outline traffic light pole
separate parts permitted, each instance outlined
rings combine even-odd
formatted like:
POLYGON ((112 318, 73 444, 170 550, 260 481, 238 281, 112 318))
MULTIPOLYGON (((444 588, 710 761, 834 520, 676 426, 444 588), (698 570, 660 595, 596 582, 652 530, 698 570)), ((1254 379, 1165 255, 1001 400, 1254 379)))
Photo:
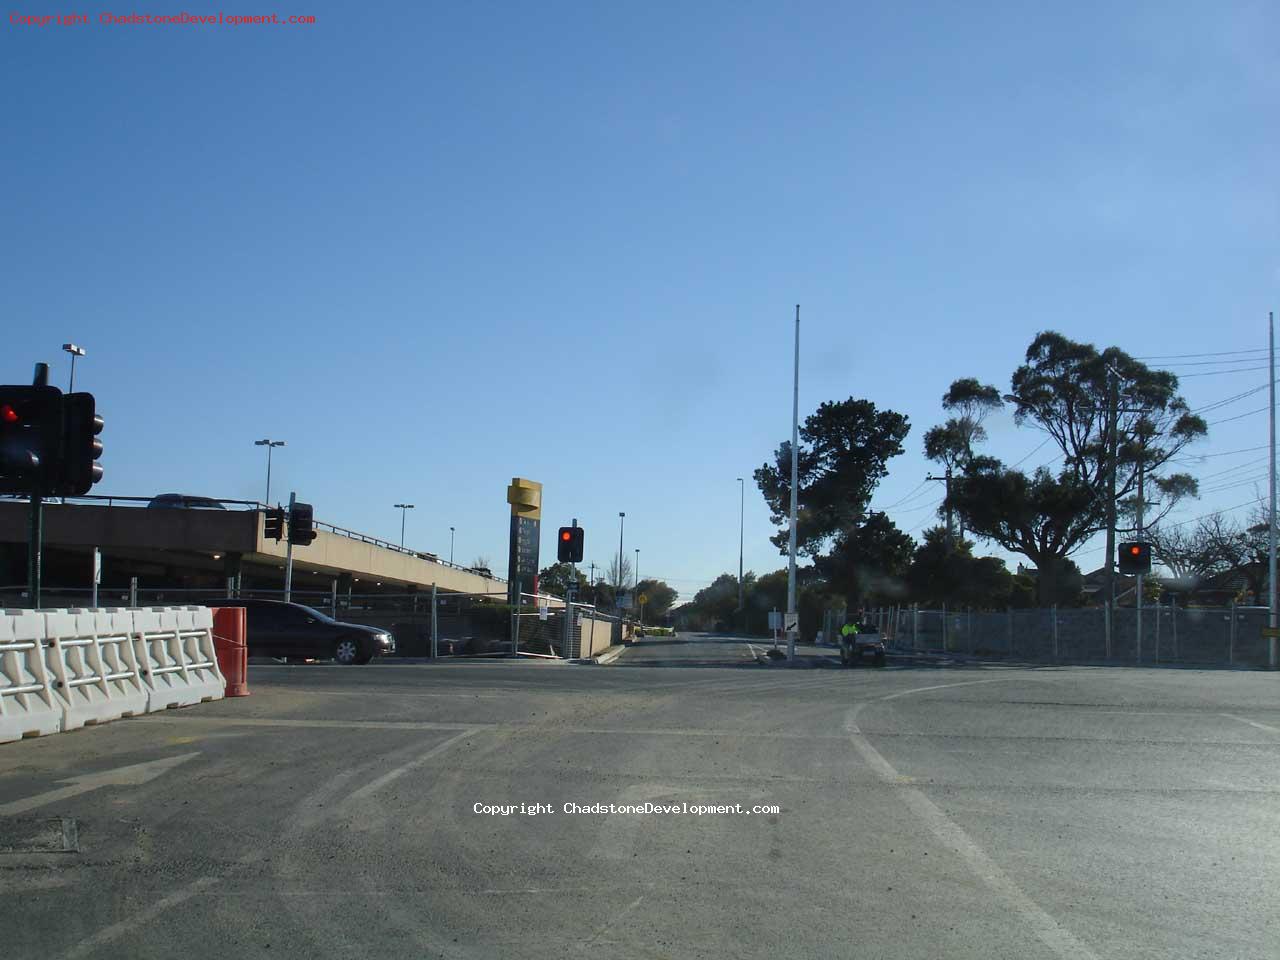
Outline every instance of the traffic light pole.
POLYGON ((289 510, 287 519, 289 536, 287 540, 285 581, 284 592, 284 602, 291 602, 291 594, 293 563, 293 540, 292 533, 293 513, 296 500, 296 492, 290 492, 289 510))
POLYGON ((29 585, 33 610, 41 608, 42 576, 42 538, 43 516, 43 495, 33 491, 30 498, 29 576, 29 585))
MULTIPOLYGON (((28 578, 33 610, 41 608, 42 574, 43 495, 37 482, 33 486, 30 498, 30 523, 28 559, 29 563, 28 578)), ((37 362, 34 366, 32 384, 35 388, 48 386, 49 365, 43 362, 37 362)))

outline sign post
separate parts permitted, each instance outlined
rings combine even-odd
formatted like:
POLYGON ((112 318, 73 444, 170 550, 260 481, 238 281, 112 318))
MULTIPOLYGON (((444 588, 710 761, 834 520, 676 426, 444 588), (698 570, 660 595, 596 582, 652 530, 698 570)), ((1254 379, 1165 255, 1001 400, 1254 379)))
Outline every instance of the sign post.
POLYGON ((508 603, 518 608, 520 602, 521 583, 532 583, 531 593, 539 593, 538 574, 542 483, 515 477, 507 489, 507 499, 511 509, 511 520, 509 541, 508 588, 508 603))

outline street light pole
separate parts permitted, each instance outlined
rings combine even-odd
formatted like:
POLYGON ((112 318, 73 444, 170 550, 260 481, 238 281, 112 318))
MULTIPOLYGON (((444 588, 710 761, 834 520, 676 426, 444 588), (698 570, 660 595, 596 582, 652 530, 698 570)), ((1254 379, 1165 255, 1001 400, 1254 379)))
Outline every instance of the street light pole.
POLYGON ((639 580, 638 569, 640 548, 635 548, 635 561, 633 573, 634 588, 638 593, 639 585, 639 580))
MULTIPOLYGON (((791 448, 790 510, 789 516, 788 608, 787 617, 798 627, 796 570, 798 491, 798 397, 800 308, 797 303, 795 318, 794 374, 793 385, 793 426, 791 448)), ((794 660, 797 629, 787 630, 788 648, 788 660, 794 660)))
POLYGON ((413 504, 407 504, 399 503, 392 506, 402 511, 402 519, 400 543, 400 548, 404 550, 405 528, 405 519, 408 509, 412 509, 416 506, 413 504))
POLYGON ((270 507, 271 465, 273 448, 286 445, 285 441, 279 440, 264 439, 253 442, 258 446, 266 446, 268 454, 267 469, 266 492, 265 504, 270 507))
POLYGON ((745 489, 744 478, 740 477, 736 479, 740 486, 740 540, 738 585, 739 589, 739 614, 742 618, 742 627, 745 634, 746 619, 744 598, 743 569, 743 543, 744 493, 745 489))
POLYGON ((1269 312, 1269 373, 1270 422, 1269 515, 1268 531, 1269 547, 1269 616, 1268 623, 1273 632, 1273 636, 1269 638, 1269 667, 1274 670, 1278 667, 1277 639, 1274 634, 1277 624, 1277 485, 1276 462, 1276 388, 1274 312, 1269 312))
POLYGON ((619 511, 620 523, 618 562, 618 582, 617 588, 620 594, 625 587, 625 583, 623 573, 623 535, 625 520, 625 512, 619 511))
POLYGON ((74 392, 74 375, 76 358, 86 356, 86 351, 81 347, 72 343, 64 343, 62 346, 63 351, 67 352, 71 355, 70 368, 70 375, 68 393, 74 392))
POLYGON ((452 566, 454 555, 454 543, 455 529, 452 525, 450 528, 450 548, 449 561, 452 566))

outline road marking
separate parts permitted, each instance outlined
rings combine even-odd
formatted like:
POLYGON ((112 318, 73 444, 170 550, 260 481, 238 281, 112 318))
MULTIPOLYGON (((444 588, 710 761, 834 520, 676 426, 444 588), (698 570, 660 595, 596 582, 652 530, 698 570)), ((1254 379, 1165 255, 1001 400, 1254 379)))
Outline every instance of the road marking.
MULTIPOLYGON (((212 885, 225 882, 233 874, 262 860, 270 848, 260 847, 247 853, 228 869, 224 876, 204 876, 195 880, 160 900, 147 909, 108 926, 73 946, 60 956, 66 960, 74 960, 127 933, 136 933, 139 927, 198 894, 212 885)), ((474 730, 473 726, 444 741, 425 753, 377 778, 343 798, 336 806, 341 806, 364 797, 435 757, 474 730)), ((327 809, 321 816, 308 818, 306 828, 314 827, 332 814, 327 809)), ((336 780, 344 781, 357 774, 358 770, 347 770, 339 774, 336 780)), ((187 758, 196 754, 180 758, 171 758, 169 765, 187 758)), ((303 831, 299 827, 291 836, 303 831)), ((141 763, 138 767, 152 766, 141 763)))
MULTIPOLYGON (((1065 960, 1098 960, 1097 956, 1030 898, 960 826, 952 820, 917 787, 909 786, 910 779, 903 776, 866 738, 857 723, 857 715, 870 703, 864 703, 850 710, 845 723, 850 742, 868 765, 883 781, 897 787, 907 806, 945 848, 953 850, 976 876, 998 896, 1019 913, 1035 935, 1059 957, 1065 960)), ((885 701, 932 690, 994 682, 998 680, 982 680, 915 688, 879 698, 871 703, 885 701)))
POLYGON ((70 785, 30 797, 0 805, 0 816, 12 816, 94 790, 108 786, 137 786, 155 779, 170 769, 199 755, 199 751, 122 767, 58 781, 71 784, 70 785))
POLYGON ((1259 729, 1273 733, 1280 734, 1280 728, 1279 728, 1231 714, 1223 713, 1222 716, 1232 719, 1259 729))
POLYGON ((348 795, 341 803, 346 804, 363 799, 407 773, 419 767, 445 751, 465 737, 477 733, 478 729, 472 728, 463 731, 447 739, 421 755, 371 781, 348 795))
POLYGON ((219 878, 214 876, 206 876, 198 879, 158 901, 151 907, 105 928, 78 943, 61 955, 66 960, 70 960, 87 955, 95 949, 157 917, 169 909, 191 898, 207 887, 219 882, 219 878))
POLYGON ((1056 921, 1020 889, 1014 881, 953 821, 920 790, 912 786, 869 743, 861 733, 851 733, 850 738, 855 748, 883 781, 898 787, 909 809, 922 821, 943 847, 954 851, 976 876, 1002 900, 1017 911, 1037 937, 1059 957, 1080 960, 1097 960, 1097 956, 1056 921))
POLYGON ((748 649, 750 655, 753 660, 759 659, 759 655, 751 642, 747 642, 746 645, 748 649))
MULTIPOLYGON (((204 723, 216 726, 222 725, 247 727, 334 728, 352 730, 370 729, 431 730, 459 731, 464 734, 484 731, 525 732, 537 733, 548 728, 546 724, 469 723, 393 722, 388 721, 280 720, 269 718, 258 719, 164 715, 155 717, 152 722, 204 723)), ((755 731, 738 729, 718 730, 703 728, 655 728, 574 726, 570 728, 556 727, 556 733, 570 735, 639 735, 705 738, 735 738, 801 740, 824 739, 844 739, 840 734, 805 733, 789 733, 766 730, 755 731)))
POLYGON ((877 698, 878 701, 887 701, 917 693, 941 689, 999 682, 1004 682, 1013 678, 1007 677, 943 684, 914 688, 877 698))

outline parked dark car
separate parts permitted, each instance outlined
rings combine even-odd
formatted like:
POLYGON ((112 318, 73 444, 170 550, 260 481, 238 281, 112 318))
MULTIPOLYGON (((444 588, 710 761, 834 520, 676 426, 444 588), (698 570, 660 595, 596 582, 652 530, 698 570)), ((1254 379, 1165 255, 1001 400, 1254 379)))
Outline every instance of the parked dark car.
POLYGON ((228 599, 215 602, 210 606, 233 606, 246 608, 247 651, 253 656, 283 657, 290 659, 332 659, 343 664, 366 664, 374 657, 395 653, 395 640, 389 633, 377 627, 341 622, 305 605, 278 601, 247 599, 228 599))
POLYGON ((191 509, 226 510, 224 504, 215 499, 206 497, 171 493, 154 496, 147 504, 147 508, 160 509, 191 509))

